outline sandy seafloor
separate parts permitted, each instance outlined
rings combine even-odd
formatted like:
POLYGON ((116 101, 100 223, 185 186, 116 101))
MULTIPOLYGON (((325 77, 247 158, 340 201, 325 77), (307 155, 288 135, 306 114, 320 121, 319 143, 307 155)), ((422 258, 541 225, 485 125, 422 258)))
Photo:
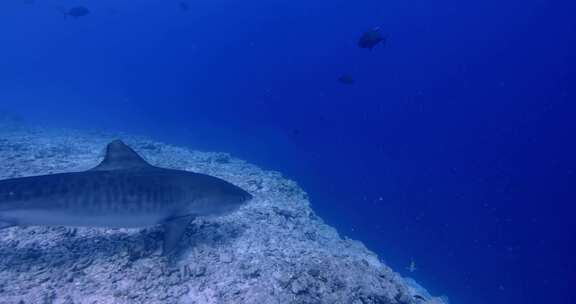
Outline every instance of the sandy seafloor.
POLYGON ((341 237, 334 228, 328 226, 313 212, 306 194, 295 182, 287 179, 277 172, 265 170, 224 153, 201 152, 156 142, 146 138, 122 134, 103 134, 99 132, 3 127, 0 131, 0 179, 84 170, 94 167, 102 159, 105 145, 113 139, 121 138, 154 165, 213 175, 242 187, 254 195, 254 199, 235 213, 223 217, 197 218, 188 228, 177 255, 166 257, 161 255, 161 228, 135 229, 112 229, 45 227, 14 227, 0 230, 0 304, 55 303, 103 303, 178 303, 203 304, 252 303, 409 304, 441 304, 449 302, 443 297, 433 297, 411 279, 404 279, 387 266, 360 242, 341 237))

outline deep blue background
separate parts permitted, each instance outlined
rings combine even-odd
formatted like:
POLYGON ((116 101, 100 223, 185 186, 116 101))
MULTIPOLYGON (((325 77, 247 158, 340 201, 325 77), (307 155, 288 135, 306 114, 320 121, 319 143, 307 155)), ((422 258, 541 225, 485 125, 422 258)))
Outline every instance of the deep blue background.
POLYGON ((576 5, 567 1, 540 0, 514 1, 471 1, 281 0, 273 1, 189 0, 190 11, 179 11, 178 1, 156 0, 131 1, 125 0, 79 1, 37 0, 32 4, 13 0, 0 2, 0 108, 21 114, 30 124, 38 125, 130 131, 202 150, 226 151, 267 168, 277 170, 298 181, 311 195, 314 210, 345 235, 362 240, 398 271, 414 277, 435 294, 447 294, 454 303, 480 304, 485 303, 575 303, 576 258, 576 206, 576 102, 576 5), (388 45, 369 51, 355 47, 360 33, 378 25, 390 36, 388 45), (64 18, 60 9, 84 4, 92 13, 80 19, 64 18), (357 83, 350 87, 335 81, 341 73, 352 73, 357 83), (413 259, 418 269, 413 274, 404 269, 413 259))

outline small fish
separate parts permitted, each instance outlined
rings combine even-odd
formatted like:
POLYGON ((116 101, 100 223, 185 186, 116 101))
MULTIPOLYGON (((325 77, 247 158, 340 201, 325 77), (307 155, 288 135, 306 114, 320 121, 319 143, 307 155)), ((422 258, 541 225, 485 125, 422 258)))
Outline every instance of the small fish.
POLYGON ((292 135, 297 136, 301 134, 301 130, 297 128, 295 128, 291 131, 292 135))
POLYGON ((90 10, 83 6, 75 6, 77 7, 72 7, 69 9, 64 9, 62 10, 63 14, 67 17, 69 16, 73 18, 77 18, 87 16, 89 13, 90 15, 90 10))
POLYGON ((387 37, 383 36, 379 27, 376 27, 362 34, 358 41, 358 47, 362 48, 366 48, 371 50, 376 46, 381 43, 385 43, 387 37))
POLYGON ((417 269, 416 264, 414 260, 411 260, 411 261, 408 267, 406 267, 407 270, 412 273, 416 271, 417 269))
POLYGON ((348 85, 352 85, 355 83, 355 79, 349 74, 344 74, 340 76, 339 76, 337 80, 341 83, 344 84, 348 85))
POLYGON ((179 6, 180 10, 184 11, 188 11, 190 7, 188 3, 184 1, 180 1, 179 4, 179 6))

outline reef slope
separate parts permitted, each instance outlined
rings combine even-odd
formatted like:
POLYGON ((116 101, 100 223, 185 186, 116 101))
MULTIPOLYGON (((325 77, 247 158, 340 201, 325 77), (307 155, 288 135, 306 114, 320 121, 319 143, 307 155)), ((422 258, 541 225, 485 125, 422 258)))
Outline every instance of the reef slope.
POLYGON ((315 215, 305 193, 296 183, 285 178, 280 173, 264 170, 226 154, 194 151, 124 134, 105 134, 65 130, 54 131, 21 129, 0 133, 0 179, 54 173, 85 170, 98 164, 103 156, 103 149, 108 142, 119 137, 123 139, 154 165, 209 174, 227 180, 251 192, 255 199, 232 215, 215 218, 198 218, 189 226, 177 256, 167 257, 160 256, 161 228, 137 229, 106 229, 50 227, 16 227, 0 230, 0 304, 55 303, 165 303, 213 304, 242 303, 306 303, 395 304, 446 303, 419 291, 418 285, 394 272, 359 242, 344 238, 315 215))

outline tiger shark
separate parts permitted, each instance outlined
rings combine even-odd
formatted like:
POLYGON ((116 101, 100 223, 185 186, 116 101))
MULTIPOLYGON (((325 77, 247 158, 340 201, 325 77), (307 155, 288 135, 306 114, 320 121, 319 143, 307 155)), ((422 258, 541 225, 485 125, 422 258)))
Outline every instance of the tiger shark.
POLYGON ((158 225, 164 225, 163 255, 172 252, 177 246, 188 224, 197 216, 222 215, 232 213, 253 197, 248 192, 230 183, 218 178, 203 174, 157 167, 148 163, 132 149, 120 140, 115 140, 107 145, 104 160, 95 167, 86 171, 55 174, 0 180, 0 229, 15 226, 49 226, 127 228, 148 227, 158 225))

